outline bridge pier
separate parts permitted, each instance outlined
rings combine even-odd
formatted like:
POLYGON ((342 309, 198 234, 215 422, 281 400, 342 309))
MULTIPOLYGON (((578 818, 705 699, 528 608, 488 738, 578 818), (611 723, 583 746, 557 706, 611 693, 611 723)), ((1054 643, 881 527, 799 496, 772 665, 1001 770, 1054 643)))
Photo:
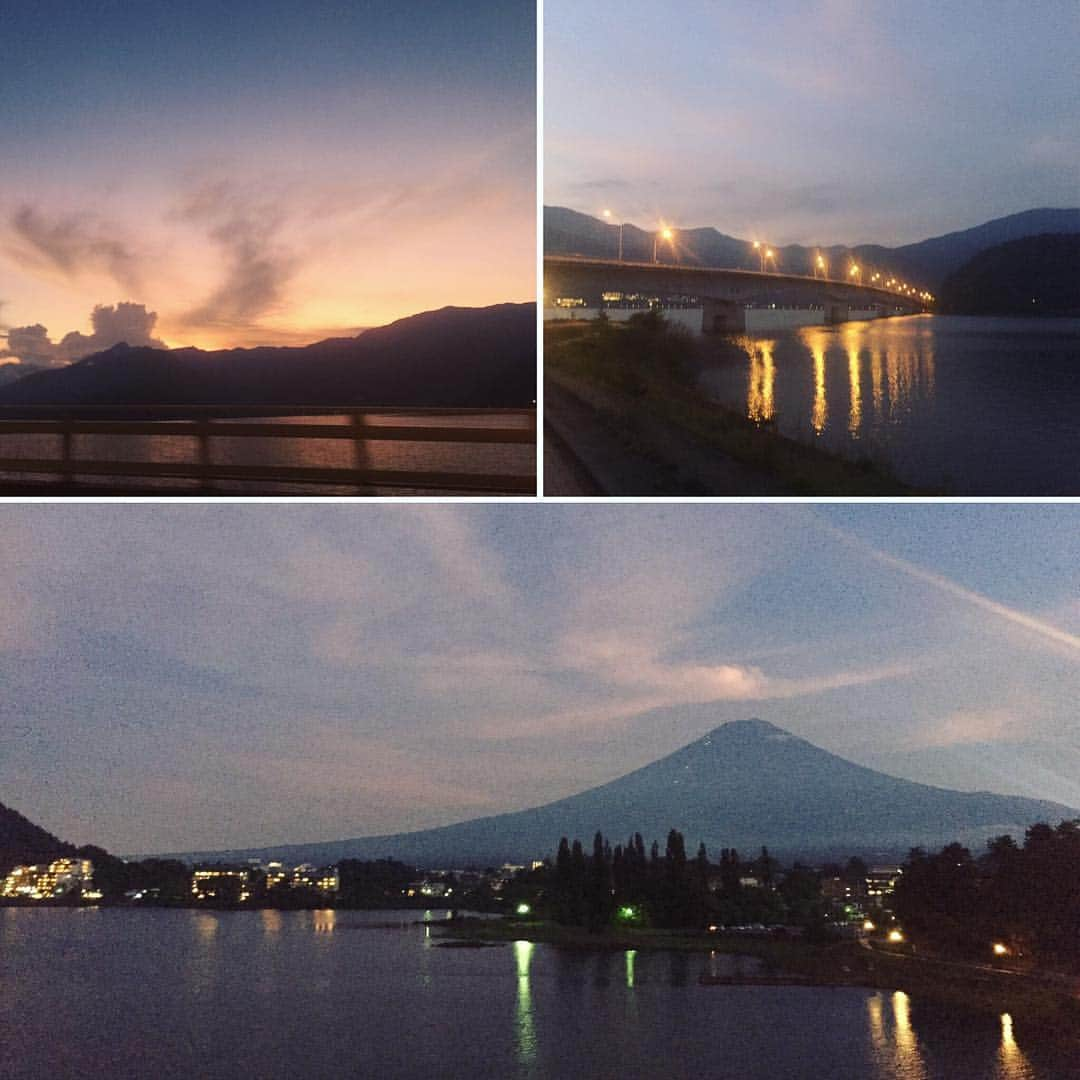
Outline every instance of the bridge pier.
POLYGON ((746 331, 746 312, 743 306, 730 301, 704 297, 702 301, 702 319, 701 332, 707 334, 721 334, 746 331))

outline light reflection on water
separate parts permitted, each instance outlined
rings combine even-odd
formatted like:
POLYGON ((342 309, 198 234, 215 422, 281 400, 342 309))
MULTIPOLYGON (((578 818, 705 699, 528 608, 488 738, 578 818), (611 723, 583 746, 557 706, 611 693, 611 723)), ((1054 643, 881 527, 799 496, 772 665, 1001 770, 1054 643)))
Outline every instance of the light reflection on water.
POLYGON ((747 410, 749 419, 760 422, 772 421, 775 412, 774 397, 775 364, 773 358, 774 341, 758 341, 750 349, 749 387, 747 398, 747 410))
POLYGON ((531 1068, 535 1061, 536 1053, 536 1035, 533 1017, 530 984, 530 966, 535 945, 528 941, 514 941, 513 948, 517 971, 516 1026, 516 1044, 519 1063, 526 1068, 531 1068))
POLYGON ((421 912, 223 912, 106 909, 90 922, 64 910, 0 910, 0 1076, 21 1080, 47 1075, 76 1075, 88 1078, 278 1077, 355 1075, 427 1080, 434 1076, 635 1078, 729 1076, 747 1080, 1062 1080, 1077 1073, 1070 1058, 1054 1057, 1010 1018, 947 1014, 905 994, 846 987, 706 985, 703 978, 761 974, 757 958, 713 954, 565 951, 524 941, 478 950, 437 948, 437 925, 414 925, 421 912))
POLYGON ((1010 1013, 1003 1013, 1000 1018, 1001 1024, 1001 1042, 999 1053, 998 1069, 996 1074, 997 1080, 1027 1080, 1036 1075, 1031 1069, 1030 1062, 1017 1044, 1013 1032, 1013 1021, 1010 1013))
POLYGON ((856 459, 866 457, 890 467, 903 481, 956 494, 1080 494, 1080 320, 1011 320, 926 316, 805 328, 767 338, 706 339, 701 383, 706 393, 760 423, 774 423, 780 432, 856 459))

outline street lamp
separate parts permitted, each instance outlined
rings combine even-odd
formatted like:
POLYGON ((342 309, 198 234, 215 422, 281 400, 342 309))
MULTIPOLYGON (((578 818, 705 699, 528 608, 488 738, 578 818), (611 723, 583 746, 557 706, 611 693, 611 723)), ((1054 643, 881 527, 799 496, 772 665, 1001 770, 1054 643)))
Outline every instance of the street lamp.
POLYGON ((859 284, 861 285, 861 271, 858 264, 853 263, 849 270, 849 276, 857 279, 859 284))
POLYGON ((764 254, 765 261, 772 260, 773 262, 773 272, 776 273, 776 266, 775 253, 772 248, 767 248, 764 254))
MULTIPOLYGON (((623 261, 623 222, 618 222, 618 261, 623 261)), ((611 209, 604 209, 601 214, 606 220, 614 226, 611 209)))
POLYGON ((653 262, 658 264, 658 241, 662 239, 672 244, 672 249, 674 254, 674 231, 668 227, 664 227, 656 233, 654 235, 653 262))
POLYGON ((765 250, 760 241, 754 241, 752 247, 759 254, 760 264, 760 269, 763 274, 765 271, 765 250))
POLYGON ((827 264, 823 256, 819 253, 816 258, 815 271, 814 277, 817 277, 817 270, 822 270, 822 278, 827 278, 827 264))

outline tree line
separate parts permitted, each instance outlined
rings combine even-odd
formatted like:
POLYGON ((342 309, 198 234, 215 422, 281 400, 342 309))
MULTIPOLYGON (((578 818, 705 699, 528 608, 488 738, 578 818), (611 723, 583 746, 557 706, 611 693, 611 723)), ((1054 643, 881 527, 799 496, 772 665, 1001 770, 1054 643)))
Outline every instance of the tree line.
POLYGON ((709 925, 795 924, 812 931, 825 931, 830 907, 821 895, 819 872, 797 864, 781 874, 780 865, 763 846, 758 856, 744 861, 735 849, 722 849, 718 861, 711 860, 704 844, 690 857, 682 833, 672 828, 663 849, 654 841, 647 849, 641 834, 636 832, 625 844, 613 844, 599 831, 588 854, 579 840, 560 839, 555 862, 519 876, 511 898, 530 902, 530 910, 563 925, 584 927, 596 933, 613 926, 700 930, 709 925))
POLYGON ((1080 964, 1080 821, 1072 820, 1054 827, 1042 822, 1027 829, 1022 846, 1006 834, 989 841, 986 852, 978 858, 957 842, 932 855, 914 848, 905 863, 892 903, 909 936, 940 950, 976 959, 985 959, 993 942, 1005 946, 1010 956, 1022 954, 1039 962, 1080 964))

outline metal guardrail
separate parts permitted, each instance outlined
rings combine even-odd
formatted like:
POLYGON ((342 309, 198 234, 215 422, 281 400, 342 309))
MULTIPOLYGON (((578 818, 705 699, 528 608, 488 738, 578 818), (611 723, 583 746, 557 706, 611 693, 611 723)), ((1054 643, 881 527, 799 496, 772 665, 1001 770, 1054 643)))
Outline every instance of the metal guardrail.
POLYGON ((536 446, 536 409, 341 408, 300 406, 246 407, 123 407, 105 406, 66 408, 12 406, 0 408, 0 452, 4 435, 55 435, 59 441, 58 457, 0 456, 0 473, 46 478, 69 487, 85 480, 107 478, 188 479, 197 481, 202 490, 212 490, 216 482, 237 481, 248 483, 383 488, 532 495, 536 493, 535 462, 532 474, 484 473, 454 470, 377 469, 368 464, 368 444, 383 441, 536 446), (248 438, 345 440, 353 445, 353 466, 345 467, 235 464, 213 460, 213 439, 248 438), (192 462, 118 460, 76 456, 76 436, 188 437, 195 441, 196 453, 192 462), (522 418, 525 423, 495 426, 460 422, 470 417, 522 418), (319 423, 318 417, 348 417, 348 423, 319 423), (280 423, 286 417, 311 417, 313 422, 280 423), (438 423, 452 415, 458 423, 438 423))

